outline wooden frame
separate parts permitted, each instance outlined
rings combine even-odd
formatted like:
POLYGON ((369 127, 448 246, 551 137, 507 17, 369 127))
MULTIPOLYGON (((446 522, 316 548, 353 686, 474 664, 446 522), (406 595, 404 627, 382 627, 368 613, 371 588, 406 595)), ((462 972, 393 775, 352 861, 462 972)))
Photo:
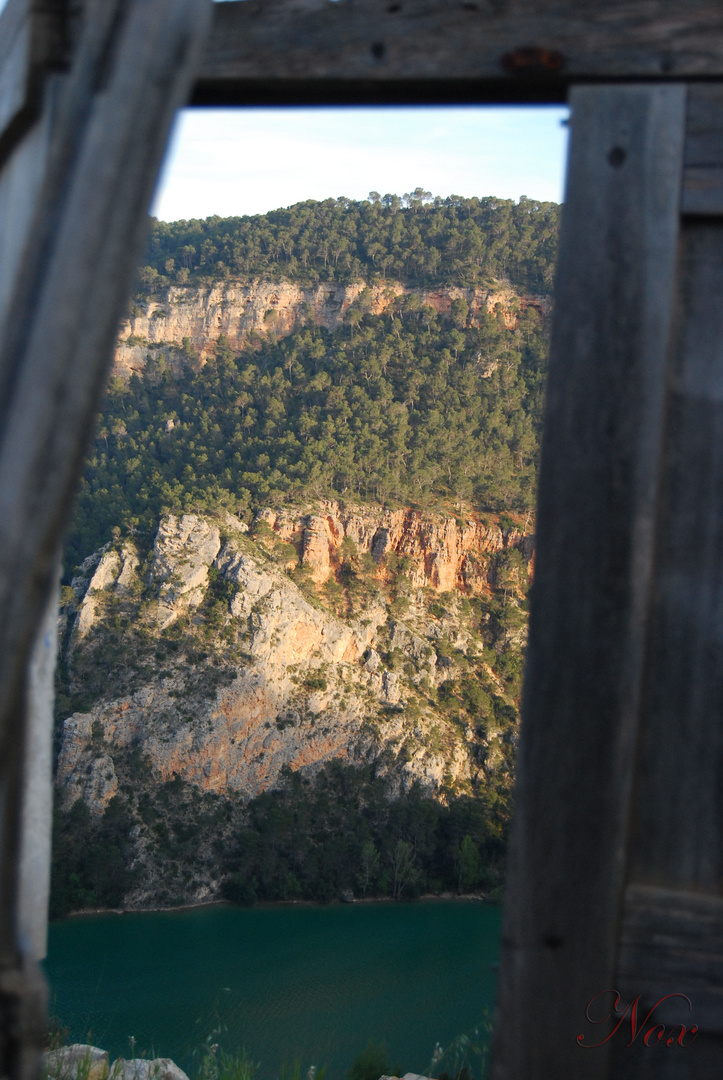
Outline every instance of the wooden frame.
POLYGON ((12 0, 0 17, 0 40, 11 44, 2 87, 5 127, 0 136, 4 157, 0 180, 0 610, 0 939, 0 1075, 30 1080, 37 1074, 45 1021, 45 986, 37 962, 44 952, 50 835, 48 754, 52 729, 53 635, 42 633, 56 593, 60 541, 103 386, 119 320, 147 228, 147 211, 175 111, 186 99, 211 10, 200 0, 92 0, 76 27, 65 4, 12 0), (76 44, 63 69, 40 47, 41 62, 33 43, 42 38, 48 12, 65 18, 69 41, 77 29, 76 44))
MULTIPOLYGON (((211 30, 194 80, 191 105, 470 103, 565 103, 569 87, 587 82, 671 81, 704 82, 723 78, 723 11, 715 0, 567 0, 335 0, 236 0, 215 5, 211 30)), ((42 83, 51 71, 63 70, 71 63, 74 41, 82 24, 83 0, 9 0, 0 18, 0 150, 29 124, 42 106, 42 83)))
POLYGON ((551 0, 316 0, 251 0, 219 4, 192 98, 194 104, 399 103, 490 102, 564 103, 569 85, 590 81, 723 78, 723 10, 712 0, 672 3, 661 0, 568 0, 562 3, 551 0))
POLYGON ((49 73, 62 68, 68 59, 70 21, 63 17, 63 10, 60 4, 42 6, 23 0, 9 0, 0 17, 0 162, 8 150, 34 120, 42 107, 44 83, 49 73))

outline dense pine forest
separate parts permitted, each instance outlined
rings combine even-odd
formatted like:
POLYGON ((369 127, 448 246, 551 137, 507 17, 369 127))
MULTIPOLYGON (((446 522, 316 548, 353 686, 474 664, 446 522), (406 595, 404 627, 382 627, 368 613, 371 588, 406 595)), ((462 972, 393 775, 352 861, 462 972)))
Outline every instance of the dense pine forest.
MULTIPOLYGON (((346 326, 333 332, 314 325, 308 311, 291 337, 258 336, 237 356, 220 337, 214 359, 200 369, 190 344, 178 351, 188 370, 182 379, 175 377, 158 354, 149 353, 142 377, 112 379, 82 485, 68 547, 68 569, 109 538, 112 527, 147 530, 162 512, 224 507, 248 517, 262 506, 323 496, 423 507, 463 499, 481 511, 529 510, 533 506, 548 332, 539 310, 528 306, 512 330, 499 311, 470 324, 467 301, 455 299, 449 317, 440 315, 415 294, 393 297, 384 314, 369 314, 369 294, 363 291, 346 314, 346 326)), ((524 201, 453 199, 426 201, 423 194, 358 203, 341 200, 304 204, 261 217, 155 224, 138 297, 160 282, 212 274, 366 280, 385 271, 409 285, 424 282, 446 287, 475 283, 506 272, 515 284, 548 291, 554 270, 558 206, 524 201)))
POLYGON ((394 279, 408 285, 452 284, 467 288, 504 277, 524 292, 548 292, 552 289, 560 206, 522 198, 517 202, 495 198, 435 197, 419 188, 406 196, 370 194, 369 201, 352 201, 344 198, 310 201, 260 216, 155 223, 140 281, 147 288, 172 280, 183 282, 195 277, 228 276, 292 281, 307 284, 394 279))

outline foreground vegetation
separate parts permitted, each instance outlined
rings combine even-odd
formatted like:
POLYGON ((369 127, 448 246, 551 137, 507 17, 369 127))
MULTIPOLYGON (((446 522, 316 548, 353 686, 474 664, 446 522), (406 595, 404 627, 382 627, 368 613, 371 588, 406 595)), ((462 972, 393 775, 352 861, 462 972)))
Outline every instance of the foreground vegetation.
MULTIPOLYGON (((445 1050, 437 1042, 425 1075, 438 1080, 486 1080, 492 1024, 486 1013, 483 1022, 471 1032, 457 1037, 445 1050)), ((214 1031, 194 1054, 194 1080, 255 1080, 259 1067, 248 1055, 245 1049, 230 1053, 217 1043, 220 1032, 214 1031)), ((346 1080, 379 1080, 381 1076, 401 1077, 405 1072, 398 1062, 390 1066, 386 1044, 370 1039, 363 1050, 356 1056, 347 1074, 346 1080)), ((52 1067, 46 1061, 41 1080, 88 1080, 91 1072, 90 1049, 78 1060, 74 1073, 67 1074, 59 1061, 52 1067)), ((279 1080, 326 1080, 327 1066, 302 1068, 301 1059, 297 1057, 292 1066, 282 1065, 279 1080)), ((59 1050, 67 1040, 70 1031, 52 1016, 47 1046, 52 1051, 59 1050)), ((129 1061, 137 1060, 135 1040, 131 1037, 129 1061)), ((106 1070, 106 1080, 114 1080, 117 1072, 106 1070)), ((149 1080, 155 1080, 152 1071, 149 1080)))

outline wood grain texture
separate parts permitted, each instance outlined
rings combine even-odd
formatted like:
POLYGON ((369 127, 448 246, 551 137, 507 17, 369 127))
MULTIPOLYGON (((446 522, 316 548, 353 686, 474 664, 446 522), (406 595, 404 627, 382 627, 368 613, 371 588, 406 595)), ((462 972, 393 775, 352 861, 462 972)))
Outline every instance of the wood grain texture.
MULTIPOLYGON (((720 1080, 723 1055, 723 1040, 718 1036, 699 1030, 693 1043, 684 1047, 677 1045, 670 1047, 660 1044, 647 1047, 639 1040, 629 1047, 624 1039, 617 1043, 617 1037, 611 1053, 611 1068, 610 1077, 616 1080, 720 1080)), ((596 1049, 589 1052, 596 1053, 596 1049)))
POLYGON ((0 147, 2 143, 2 137, 14 123, 26 105, 30 67, 30 41, 32 32, 29 8, 29 0, 10 0, 0 16, 0 147))
POLYGON ((630 882, 723 895, 723 604, 723 304, 723 221, 691 220, 682 231, 675 346, 675 363, 671 385, 655 571, 655 583, 630 861, 630 882))
POLYGON ((0 16, 0 165, 39 114, 43 98, 43 85, 48 74, 63 67, 67 63, 70 26, 72 21, 71 6, 40 0, 9 0, 0 16))
MULTIPOLYGON (((633 1035, 629 1016, 614 1037, 612 1076, 617 1080, 719 1080, 723 1051, 723 899, 695 892, 630 885, 626 892, 621 932, 619 966, 614 985, 620 993, 623 1008, 640 995, 639 1018, 641 1022, 654 1009, 645 1031, 657 1023, 665 1024, 669 1035, 674 1025, 686 1025, 686 1046, 644 1045, 641 1034, 630 1046, 633 1035), (689 998, 690 1006, 681 996, 660 1000, 671 993, 689 998), (694 1041, 690 1042, 692 1026, 699 1027, 694 1041)), ((591 1025, 587 1025, 587 1037, 591 1035, 591 1025)))
POLYGON ((27 943, 28 953, 36 960, 44 960, 47 950, 48 901, 50 890, 52 824, 53 820, 53 729, 55 672, 58 649, 58 598, 61 574, 61 550, 57 555, 55 580, 50 590, 46 608, 37 633, 30 660, 27 687, 25 733, 26 741, 21 822, 18 910, 22 940, 27 943))
POLYGON ((0 758, 13 729, 12 703, 22 681, 28 644, 42 606, 60 529, 65 521, 118 323, 147 225, 146 214, 175 109, 187 91, 197 42, 206 24, 206 0, 136 0, 131 5, 118 0, 117 11, 107 2, 96 3, 86 40, 57 110, 58 121, 39 204, 2 334, 0 443, 0 645, 0 758))
POLYGON ((669 993, 684 994, 691 999, 691 1008, 680 998, 661 1003, 654 1015, 660 1022, 670 1025, 683 1022, 687 1027, 694 1024, 711 1033, 723 1034, 723 898, 678 890, 633 886, 626 891, 621 934, 617 986, 626 1001, 640 993, 642 1002, 649 1009, 669 993))
POLYGON ((45 172, 21 260, 13 247, 10 272, 20 267, 0 331, 0 703, 0 1075, 29 1080, 38 1073, 37 973, 18 962, 28 949, 21 939, 19 858, 22 847, 21 815, 27 673, 32 647, 53 580, 53 565, 80 472, 118 325, 147 228, 147 212, 175 111, 186 99, 211 10, 208 0, 92 0, 87 9, 84 34, 68 77, 56 77, 45 172), (35 1033, 23 1032, 11 1018, 27 1006, 35 1020, 35 1033))
POLYGON ((24 136, 0 170, 0 277, 0 327, 4 322, 14 289, 14 285, 35 214, 39 192, 42 186, 46 168, 51 124, 49 108, 24 136))
POLYGON ((625 866, 626 836, 641 678, 665 395, 664 391, 679 218, 685 103, 683 87, 577 88, 574 93, 567 194, 564 208, 540 479, 537 548, 509 868, 492 1076, 497 1080, 547 1080, 552 1076, 606 1077, 606 1053, 584 1054, 575 1042, 588 1000, 613 980, 625 866))
POLYGON ((723 8, 713 0, 614 0, 551 2, 528 0, 365 0, 362 4, 349 0, 239 0, 215 6, 213 30, 197 79, 193 100, 196 104, 332 101, 565 101, 569 84, 587 80, 723 78, 723 8))
POLYGON ((683 214, 701 216, 723 216, 723 85, 696 85, 689 88, 682 207, 683 214))
MULTIPOLYGON (((614 1049, 615 1076, 623 1080, 718 1080, 723 1052, 723 738, 721 727, 723 696, 723 321, 720 299, 723 288, 723 219, 686 218, 681 233, 673 353, 658 524, 648 654, 642 706, 629 858, 629 873, 619 959, 619 988, 629 995, 640 993, 651 1005, 666 992, 686 993, 693 1001, 693 1016, 704 1032, 688 1052, 671 1054, 620 1045, 614 1049)), ((716 119, 713 104, 717 95, 704 95, 708 121, 695 132, 704 148, 716 119)))

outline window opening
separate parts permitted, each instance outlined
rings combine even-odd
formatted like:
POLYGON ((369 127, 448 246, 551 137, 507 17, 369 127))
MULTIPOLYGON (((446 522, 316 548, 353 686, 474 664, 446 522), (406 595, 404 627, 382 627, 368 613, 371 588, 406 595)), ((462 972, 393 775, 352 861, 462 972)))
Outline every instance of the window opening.
MULTIPOLYGON (((222 897, 240 904, 495 892, 499 888, 534 531, 534 490, 566 110, 423 109, 189 111, 182 118, 155 204, 156 224, 120 336, 106 397, 66 552, 57 705, 60 784, 53 903, 56 917, 81 907, 166 907, 222 897)), ((203 1040, 216 1030, 223 1053, 244 1045, 269 1079, 280 1065, 262 1045, 345 1073, 351 1064, 349 1016, 335 1013, 315 1044, 312 1031, 331 994, 382 1000, 378 968, 357 990, 341 960, 331 976, 322 963, 288 985, 288 1001, 277 984, 254 1021, 260 1043, 250 1034, 248 1004, 234 987, 252 978, 234 963, 217 984, 210 978, 196 1016, 173 1008, 123 1016, 133 1048, 159 1048, 191 1071, 189 1028, 203 1014, 200 1042, 208 1069, 216 1058, 203 1040), (263 1018, 315 1016, 296 1030, 262 1034, 263 1018)), ((117 925, 105 919, 52 926, 49 965, 60 1021, 129 1056, 119 1002, 134 1002, 123 988, 124 960, 113 961, 117 925), (103 979, 87 978, 102 954, 103 979)), ((386 1038, 390 1068, 430 1069, 434 1046, 405 1044, 402 1029, 429 1034, 409 987, 427 977, 413 956, 412 908, 389 909, 397 922, 379 930, 389 960, 382 981, 409 1009, 408 1021, 390 1011, 386 1028, 371 1011, 353 1052, 386 1038)), ((164 956, 166 930, 132 924, 150 969, 164 956)), ((321 919, 337 927, 345 908, 298 912, 306 936, 316 942, 321 919)), ((162 924, 210 940, 214 913, 204 923, 192 912, 162 924)), ((258 908, 248 924, 258 938, 279 914, 258 908)), ((473 980, 461 930, 460 980, 473 980)), ((492 968, 478 984, 492 1003, 492 968)))

